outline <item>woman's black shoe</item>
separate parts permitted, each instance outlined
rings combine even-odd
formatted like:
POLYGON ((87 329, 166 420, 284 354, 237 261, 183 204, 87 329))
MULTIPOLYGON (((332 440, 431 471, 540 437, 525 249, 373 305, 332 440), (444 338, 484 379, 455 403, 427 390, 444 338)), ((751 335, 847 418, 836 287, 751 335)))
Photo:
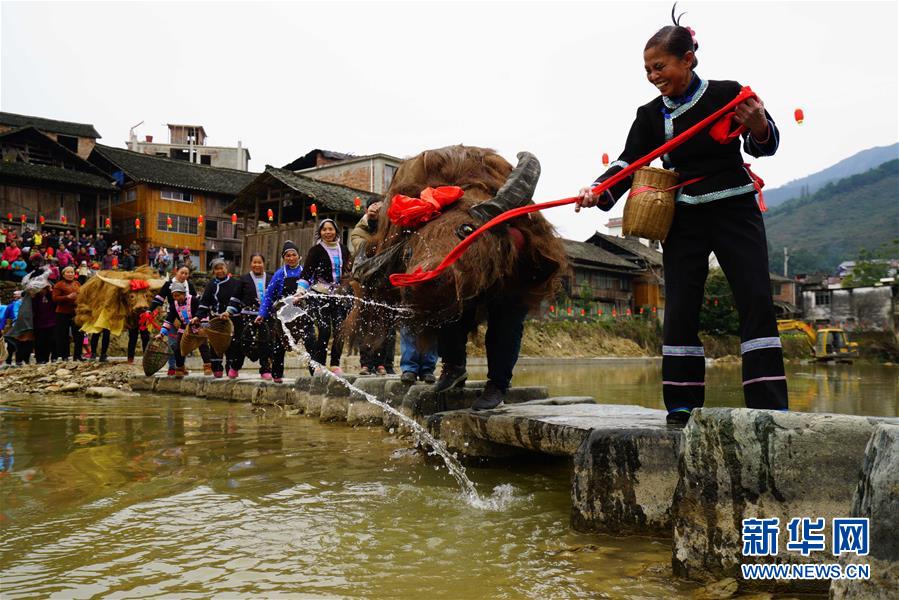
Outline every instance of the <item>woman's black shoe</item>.
POLYGON ((687 423, 691 415, 689 411, 678 410, 668 413, 666 417, 666 423, 670 425, 683 426, 687 423))
POLYGON ((464 385, 467 378, 467 372, 465 368, 461 366, 450 365, 443 363, 440 377, 437 381, 433 390, 437 394, 448 390, 452 388, 464 385))
POLYGON ((505 391, 501 389, 491 381, 488 381, 481 396, 476 400, 472 406, 472 410, 478 411, 483 410, 488 410, 496 408, 502 404, 505 396, 505 391))

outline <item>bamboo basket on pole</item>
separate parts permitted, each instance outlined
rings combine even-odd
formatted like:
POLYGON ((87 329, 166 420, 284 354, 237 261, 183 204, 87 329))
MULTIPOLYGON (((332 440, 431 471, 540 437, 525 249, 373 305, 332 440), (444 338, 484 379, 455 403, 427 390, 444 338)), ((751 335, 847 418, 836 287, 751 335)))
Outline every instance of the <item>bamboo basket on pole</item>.
POLYGON ((662 241, 666 239, 674 217, 676 190, 671 188, 677 185, 678 174, 673 171, 650 167, 644 167, 637 170, 634 175, 632 187, 625 205, 622 226, 623 235, 662 241))

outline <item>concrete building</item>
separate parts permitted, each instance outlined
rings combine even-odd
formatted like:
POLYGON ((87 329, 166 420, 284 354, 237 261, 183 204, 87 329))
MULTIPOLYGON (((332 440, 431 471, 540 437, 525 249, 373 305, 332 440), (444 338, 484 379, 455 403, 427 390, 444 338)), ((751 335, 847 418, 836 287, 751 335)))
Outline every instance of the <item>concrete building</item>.
POLYGON ((385 194, 396 172, 403 160, 393 156, 381 153, 364 156, 357 156, 320 149, 315 149, 286 165, 282 168, 297 173, 303 176, 377 194, 385 194))
POLYGON ((851 288, 832 288, 821 286, 812 286, 804 288, 802 292, 802 307, 804 320, 815 325, 835 325, 850 331, 861 330, 896 331, 899 314, 899 284, 889 282, 881 285, 851 288))
POLYGON ((216 167, 248 171, 248 163, 251 157, 248 149, 243 147, 239 139, 236 147, 218 146, 207 145, 207 135, 202 125, 168 124, 169 134, 169 143, 154 141, 154 136, 147 134, 141 142, 132 129, 127 145, 128 149, 135 152, 216 167))

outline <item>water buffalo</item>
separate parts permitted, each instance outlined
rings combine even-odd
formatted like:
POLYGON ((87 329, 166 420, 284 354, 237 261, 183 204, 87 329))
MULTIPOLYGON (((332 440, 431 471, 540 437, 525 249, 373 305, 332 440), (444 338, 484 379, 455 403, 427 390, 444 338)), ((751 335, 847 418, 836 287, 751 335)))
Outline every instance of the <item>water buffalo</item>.
POLYGON ((159 278, 154 270, 148 267, 141 267, 134 271, 100 271, 82 286, 78 297, 76 309, 76 323, 87 333, 91 334, 109 330, 112 335, 120 335, 123 330, 137 328, 140 315, 148 310, 155 291, 161 288, 166 280, 159 278))
POLYGON ((411 273, 420 267, 426 271, 437 265, 464 237, 494 216, 531 202, 540 171, 538 160, 528 152, 519 153, 519 164, 514 168, 493 150, 458 145, 423 152, 404 162, 395 175, 380 214, 378 229, 365 247, 365 256, 357 257, 354 272, 362 286, 356 287, 364 302, 358 302, 347 326, 362 332, 364 343, 375 344, 391 325, 384 309, 367 300, 401 305, 409 310, 398 313, 400 324, 416 331, 423 337, 438 337, 443 361, 464 361, 464 349, 457 353, 459 342, 483 320, 488 320, 488 361, 490 357, 490 329, 509 332, 515 343, 506 351, 497 349, 493 354, 510 354, 512 365, 517 357, 521 323, 527 311, 556 292, 567 263, 563 245, 550 224, 538 211, 515 219, 482 234, 462 256, 436 279, 407 287, 393 287, 386 277, 392 273, 411 273), (457 202, 442 208, 439 215, 414 229, 399 227, 388 218, 389 204, 396 194, 418 198, 426 187, 459 186, 465 193, 457 202), (493 327, 490 323, 502 321, 503 313, 517 313, 509 324, 493 327))

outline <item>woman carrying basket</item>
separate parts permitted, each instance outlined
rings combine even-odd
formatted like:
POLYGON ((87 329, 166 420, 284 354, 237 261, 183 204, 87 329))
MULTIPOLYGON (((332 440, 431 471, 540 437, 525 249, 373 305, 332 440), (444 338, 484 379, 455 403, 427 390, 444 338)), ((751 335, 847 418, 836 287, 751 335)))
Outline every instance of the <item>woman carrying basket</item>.
MULTIPOLYGON (((756 195, 762 185, 743 162, 739 136, 722 143, 705 130, 662 157, 663 168, 676 171, 681 182, 689 182, 678 189, 673 222, 663 245, 666 305, 663 333, 663 393, 670 423, 686 423, 692 409, 704 405, 705 353, 698 336, 699 319, 710 252, 714 252, 730 283, 740 317, 743 387, 747 407, 786 410, 788 405, 782 350, 772 301, 765 230, 756 195)), ((647 78, 662 94, 638 109, 621 156, 593 184, 600 183, 733 100, 742 88, 737 82, 703 80, 694 72, 698 47, 692 30, 675 22, 673 26, 662 27, 645 45, 644 60, 647 78)), ((749 99, 736 107, 733 120, 747 129, 742 135, 743 151, 755 157, 774 155, 778 147, 779 131, 759 100, 749 99)), ((597 206, 606 211, 631 187, 632 177, 596 196, 589 187, 581 190, 577 207, 597 206)))

